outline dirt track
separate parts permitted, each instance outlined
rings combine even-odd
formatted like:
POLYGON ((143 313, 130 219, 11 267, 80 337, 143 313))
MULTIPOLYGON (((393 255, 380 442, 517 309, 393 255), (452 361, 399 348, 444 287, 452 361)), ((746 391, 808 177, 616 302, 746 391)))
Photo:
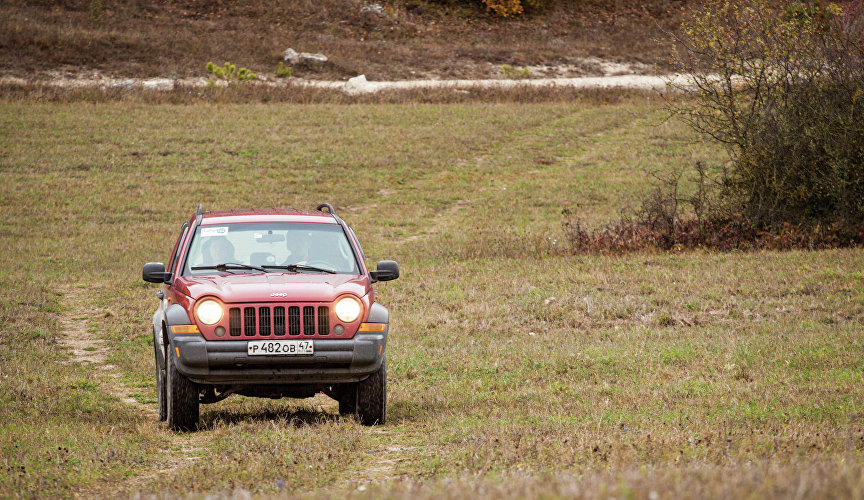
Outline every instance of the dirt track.
MULTIPOLYGON (((69 349, 71 356, 70 363, 81 363, 92 369, 93 381, 97 383, 100 390, 115 397, 145 414, 147 418, 155 421, 157 417, 157 404, 140 402, 130 395, 140 391, 124 381, 123 373, 118 366, 108 363, 109 347, 96 330, 88 326, 91 320, 112 312, 97 308, 88 302, 88 288, 69 285, 62 290, 62 312, 60 320, 62 327, 60 342, 69 349)), ((76 495, 80 498, 90 498, 117 494, 121 492, 135 493, 152 481, 162 475, 201 459, 201 438, 194 434, 177 434, 170 436, 164 456, 156 468, 141 471, 140 475, 131 478, 123 483, 111 485, 110 491, 81 491, 76 495)))
MULTIPOLYGON (((391 90, 447 88, 462 90, 481 88, 554 87, 587 89, 618 88, 642 90, 666 91, 671 83, 677 86, 685 82, 684 77, 677 75, 645 75, 630 74, 560 78, 457 80, 412 80, 390 81, 369 81, 362 75, 343 81, 309 80, 295 78, 283 80, 263 79, 245 84, 284 88, 292 86, 342 91, 349 94, 365 94, 391 90)), ((0 84, 24 85, 33 83, 66 88, 95 88, 132 90, 170 91, 180 87, 205 87, 209 85, 224 86, 228 85, 227 81, 220 80, 212 81, 205 78, 189 78, 169 79, 165 78, 135 79, 118 79, 95 75, 90 77, 61 77, 48 80, 30 80, 14 77, 0 77, 0 84)))

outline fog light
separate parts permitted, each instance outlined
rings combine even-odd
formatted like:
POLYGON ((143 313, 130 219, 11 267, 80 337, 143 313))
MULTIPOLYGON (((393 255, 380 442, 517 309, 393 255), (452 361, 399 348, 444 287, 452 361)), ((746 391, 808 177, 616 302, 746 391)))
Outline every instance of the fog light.
POLYGON ((225 334, 225 328, 221 326, 218 326, 215 330, 215 335, 218 337, 223 337, 225 334))
POLYGON ((333 330, 334 334, 338 336, 343 334, 345 329, 343 325, 336 325, 333 330))

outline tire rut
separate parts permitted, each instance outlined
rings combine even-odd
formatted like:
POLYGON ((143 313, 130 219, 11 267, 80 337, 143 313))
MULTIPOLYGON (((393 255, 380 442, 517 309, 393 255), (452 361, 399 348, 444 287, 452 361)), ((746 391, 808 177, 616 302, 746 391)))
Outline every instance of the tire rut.
POLYGON ((61 327, 60 343, 69 349, 71 356, 70 362, 89 366, 93 368, 93 374, 101 390, 110 394, 124 402, 154 417, 157 410, 155 404, 142 403, 129 395, 138 391, 123 380, 123 374, 116 365, 107 363, 109 350, 105 340, 99 337, 98 333, 91 331, 89 327, 89 321, 112 314, 109 310, 93 307, 87 299, 86 289, 72 285, 62 290, 60 323, 61 327))
MULTIPOLYGON (((91 331, 90 322, 111 314, 108 310, 97 308, 89 298, 88 288, 72 285, 62 288, 59 342, 69 350, 70 356, 68 363, 79 363, 90 369, 92 377, 102 392, 109 394, 146 415, 152 422, 157 419, 158 403, 144 403, 129 395, 141 390, 128 384, 120 367, 107 362, 110 351, 106 341, 97 332, 91 331)), ((96 498, 106 496, 116 496, 119 492, 134 494, 146 489, 149 484, 161 476, 200 460, 203 447, 203 437, 195 434, 174 434, 169 432, 165 447, 159 457, 159 462, 148 470, 119 484, 101 485, 92 490, 78 492, 77 498, 96 498)))

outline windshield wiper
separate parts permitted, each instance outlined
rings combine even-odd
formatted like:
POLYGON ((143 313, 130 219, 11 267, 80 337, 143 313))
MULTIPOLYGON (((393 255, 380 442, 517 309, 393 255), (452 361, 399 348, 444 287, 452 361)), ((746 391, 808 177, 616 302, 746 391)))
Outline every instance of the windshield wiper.
POLYGON ((288 265, 264 265, 263 267, 267 269, 277 269, 290 271, 294 272, 301 271, 309 271, 322 272, 332 274, 336 274, 336 271, 302 264, 292 264, 288 265))
POLYGON ((240 263, 224 263, 222 264, 206 266, 194 266, 190 269, 194 271, 199 270, 216 270, 222 272, 238 269, 247 269, 256 270, 265 273, 269 271, 261 267, 248 265, 240 263))

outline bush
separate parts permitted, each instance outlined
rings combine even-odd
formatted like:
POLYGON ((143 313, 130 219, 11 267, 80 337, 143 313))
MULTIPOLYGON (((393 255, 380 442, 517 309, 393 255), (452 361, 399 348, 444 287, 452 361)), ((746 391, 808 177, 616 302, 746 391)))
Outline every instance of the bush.
POLYGON ((729 168, 720 176, 717 199, 724 201, 709 207, 712 220, 743 220, 762 230, 787 224, 826 225, 842 224, 854 226, 864 220, 864 4, 852 1, 842 6, 828 2, 812 4, 796 3, 785 8, 765 0, 738 2, 711 0, 684 23, 677 37, 676 65, 690 80, 680 87, 686 98, 673 103, 672 110, 698 131, 726 144, 730 159, 729 168))
POLYGON ((617 254, 636 251, 655 250, 677 251, 701 248, 724 251, 741 250, 811 250, 859 246, 864 245, 864 223, 820 226, 785 223, 769 229, 759 229, 748 219, 741 217, 698 221, 694 219, 675 219, 668 225, 652 226, 652 222, 624 217, 618 221, 599 228, 585 227, 571 210, 565 209, 563 226, 565 237, 572 253, 602 253, 617 254))
POLYGON ((529 68, 521 67, 515 67, 507 64, 501 65, 501 70, 505 77, 509 79, 522 79, 530 77, 531 72, 529 68))
POLYGON ((215 65, 213 62, 208 62, 206 66, 207 71, 213 74, 217 78, 229 81, 233 79, 240 81, 254 80, 258 76, 246 68, 241 68, 238 70, 235 65, 225 61, 224 66, 215 65))
POLYGON ((480 7, 485 6, 486 10, 498 16, 505 17, 513 17, 521 15, 528 11, 536 11, 544 8, 552 4, 555 0, 436 0, 440 3, 452 5, 460 5, 480 7))
POLYGON ((276 76, 280 78, 290 78, 293 73, 292 66, 284 66, 281 60, 278 64, 276 71, 276 76))
POLYGON ((623 214, 619 220, 600 228, 590 228, 583 225, 576 213, 569 209, 564 209, 563 230, 571 252, 580 253, 590 252, 615 253, 655 249, 676 251, 699 248, 709 248, 723 251, 738 250, 762 250, 823 249, 864 245, 864 221, 823 224, 786 222, 769 227, 761 227, 742 213, 721 214, 717 207, 721 206, 715 181, 702 163, 697 163, 694 169, 696 174, 692 180, 696 187, 691 194, 681 194, 683 169, 676 170, 664 176, 655 176, 658 181, 637 212, 623 214))

